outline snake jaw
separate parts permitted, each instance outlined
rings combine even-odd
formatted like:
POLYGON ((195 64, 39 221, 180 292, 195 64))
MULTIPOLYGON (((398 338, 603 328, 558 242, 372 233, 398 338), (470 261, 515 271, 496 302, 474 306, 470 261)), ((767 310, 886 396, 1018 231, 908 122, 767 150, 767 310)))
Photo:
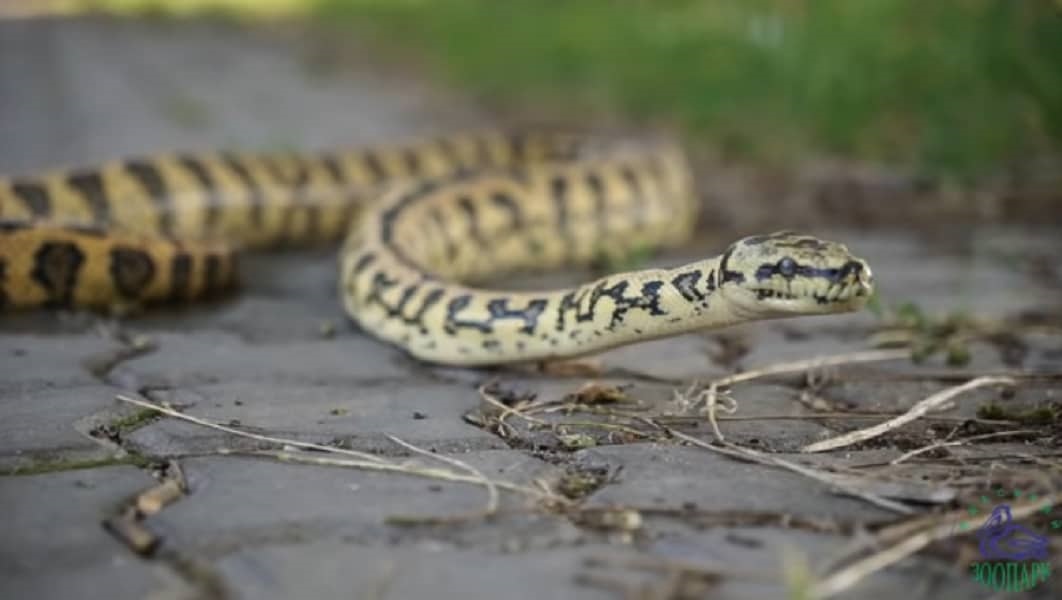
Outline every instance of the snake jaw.
POLYGON ((723 291, 742 314, 755 318, 825 314, 855 311, 863 308, 873 291, 873 276, 866 262, 850 254, 844 245, 790 232, 779 232, 771 235, 746 238, 733 244, 724 255, 720 268, 726 275, 723 291))

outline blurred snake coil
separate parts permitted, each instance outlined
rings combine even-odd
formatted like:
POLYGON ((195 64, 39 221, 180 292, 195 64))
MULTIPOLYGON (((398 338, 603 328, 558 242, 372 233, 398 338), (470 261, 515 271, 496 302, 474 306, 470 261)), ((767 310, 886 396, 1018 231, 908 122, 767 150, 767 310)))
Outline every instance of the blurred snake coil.
POLYGON ((570 358, 641 340, 762 319, 858 310, 874 287, 869 267, 840 244, 786 231, 740 239, 718 256, 671 269, 648 269, 609 275, 572 288, 547 291, 506 291, 473 286, 500 273, 588 264, 603 256, 622 257, 633 249, 681 244, 694 232, 697 206, 690 169, 681 147, 665 139, 611 139, 549 131, 468 133, 393 145, 314 154, 167 154, 108 162, 94 168, 59 170, 0 179, 0 310, 46 308, 127 311, 155 302, 183 302, 216 294, 235 285, 237 250, 320 244, 347 236, 340 253, 339 294, 348 314, 364 329, 426 361, 460 366, 570 358))

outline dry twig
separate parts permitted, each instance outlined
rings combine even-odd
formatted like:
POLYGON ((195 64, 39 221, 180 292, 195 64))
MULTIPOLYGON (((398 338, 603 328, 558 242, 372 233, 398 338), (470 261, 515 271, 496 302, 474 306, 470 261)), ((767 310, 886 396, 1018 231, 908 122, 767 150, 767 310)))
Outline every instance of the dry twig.
POLYGON ((115 398, 121 401, 160 412, 166 415, 209 428, 246 438, 299 448, 347 455, 371 462, 386 462, 379 457, 366 453, 313 443, 257 434, 229 427, 203 419, 189 415, 168 407, 119 394, 115 398))
MULTIPOLYGON (((556 504, 565 504, 564 499, 549 492, 508 482, 490 480, 480 471, 462 461, 433 454, 393 436, 387 436, 395 443, 413 452, 450 464, 467 471, 467 475, 447 470, 407 464, 396 464, 373 455, 346 449, 252 433, 231 428, 166 407, 127 396, 117 395, 119 400, 158 411, 169 416, 234 435, 277 444, 283 447, 292 447, 345 456, 350 458, 338 458, 308 455, 300 452, 278 451, 254 451, 246 452, 222 451, 223 454, 242 454, 273 457, 279 460, 398 473, 447 481, 483 485, 488 491, 488 503, 486 508, 474 516, 479 517, 495 514, 498 506, 498 489, 506 489, 556 504)), ((432 519, 409 519, 404 517, 399 520, 409 520, 427 521, 432 519)))
MULTIPOLYGON (((717 440, 724 441, 723 436, 717 422, 716 413, 719 402, 719 389, 739 383, 774 375, 798 373, 826 367, 858 363, 901 359, 910 356, 907 350, 876 350, 820 357, 804 360, 774 364, 714 380, 700 394, 704 399, 706 412, 717 440)), ((731 408, 727 412, 734 412, 731 408)))
POLYGON ((1008 378, 988 377, 978 377, 964 384, 946 389, 930 396, 914 405, 910 410, 886 422, 867 428, 850 432, 841 436, 811 444, 802 448, 802 452, 820 452, 843 447, 868 440, 898 428, 923 416, 930 411, 948 402, 956 396, 968 391, 981 387, 996 385, 1014 385, 1014 380, 1008 378))

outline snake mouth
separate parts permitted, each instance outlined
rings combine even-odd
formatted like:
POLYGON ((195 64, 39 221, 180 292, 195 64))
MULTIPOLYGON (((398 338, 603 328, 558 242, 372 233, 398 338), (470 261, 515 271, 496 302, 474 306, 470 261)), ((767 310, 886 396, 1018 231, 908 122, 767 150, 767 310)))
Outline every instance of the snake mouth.
POLYGON ((817 305, 822 306, 845 304, 861 301, 865 302, 871 292, 871 286, 861 283, 850 285, 831 285, 821 292, 813 291, 801 293, 771 288, 753 288, 749 291, 755 294, 757 300, 763 301, 770 300, 778 300, 800 302, 813 302, 817 305))
POLYGON ((853 278, 844 281, 808 280, 804 281, 796 280, 766 285, 740 286, 735 286, 736 290, 740 290, 735 299, 743 308, 757 314, 768 315, 813 315, 855 311, 861 309, 868 301, 873 291, 872 279, 868 276, 853 278))

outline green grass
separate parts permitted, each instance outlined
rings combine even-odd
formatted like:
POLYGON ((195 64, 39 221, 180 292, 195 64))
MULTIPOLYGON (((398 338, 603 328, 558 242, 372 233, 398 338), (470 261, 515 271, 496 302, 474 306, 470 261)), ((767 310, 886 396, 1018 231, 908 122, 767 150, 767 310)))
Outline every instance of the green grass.
MULTIPOLYGON (((268 0, 269 13, 300 14, 374 40, 430 66, 444 78, 520 114, 524 112, 595 122, 617 114, 625 119, 672 124, 733 156, 775 161, 824 154, 874 160, 960 174, 989 170, 993 165, 1058 150, 1062 139, 1062 5, 1052 0, 450 0, 268 0)), ((191 6, 176 0, 88 0, 94 4, 150 7, 191 6)), ((248 0, 195 0, 204 9, 254 10, 248 0)))
POLYGON ((730 152, 745 156, 791 159, 812 151, 965 172, 1055 149, 1062 138, 1062 9, 1048 0, 843 0, 615 1, 452 0, 445 2, 322 0, 317 13, 331 22, 347 23, 391 44, 412 47, 454 81, 488 97, 522 105, 544 101, 558 112, 580 115, 616 111, 632 117, 672 122, 730 152))

